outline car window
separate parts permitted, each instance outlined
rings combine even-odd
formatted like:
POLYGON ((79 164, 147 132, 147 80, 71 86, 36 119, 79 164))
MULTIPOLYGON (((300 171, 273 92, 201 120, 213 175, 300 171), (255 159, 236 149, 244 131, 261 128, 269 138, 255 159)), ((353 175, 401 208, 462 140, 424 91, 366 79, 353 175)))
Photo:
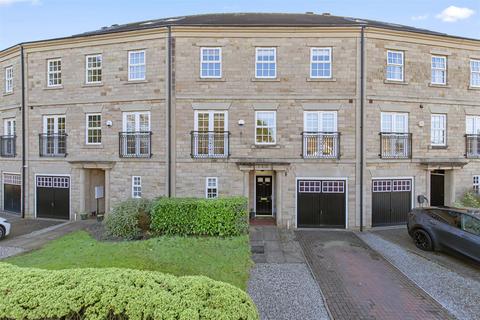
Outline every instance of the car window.
POLYGON ((432 216, 434 218, 442 222, 450 225, 454 227, 459 228, 461 227, 461 214, 457 212, 453 211, 437 209, 433 209, 429 210, 429 212, 432 216))
POLYGON ((473 217, 469 215, 464 214, 463 216, 462 214, 461 226, 462 230, 480 236, 480 220, 473 217))

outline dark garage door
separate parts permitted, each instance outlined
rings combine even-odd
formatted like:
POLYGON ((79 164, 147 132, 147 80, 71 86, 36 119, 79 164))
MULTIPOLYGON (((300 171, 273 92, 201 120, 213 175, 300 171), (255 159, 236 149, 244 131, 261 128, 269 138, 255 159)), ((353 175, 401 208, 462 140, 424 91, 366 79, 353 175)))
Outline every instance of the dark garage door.
POLYGON ((4 210, 9 212, 20 213, 21 211, 21 176, 18 174, 10 174, 4 173, 3 178, 4 186, 3 184, 4 198, 4 210))
POLYGON ((345 203, 346 197, 346 183, 342 180, 299 180, 297 183, 297 227, 318 227, 345 228, 345 223, 346 207, 345 203))
POLYGON ((69 219, 69 215, 70 181, 70 177, 50 176, 37 176, 36 181, 37 194, 36 197, 36 203, 37 217, 43 218, 69 219))
POLYGON ((372 226, 382 226, 406 224, 408 212, 411 210, 411 205, 412 199, 411 197, 412 183, 411 179, 376 179, 372 181, 372 226))

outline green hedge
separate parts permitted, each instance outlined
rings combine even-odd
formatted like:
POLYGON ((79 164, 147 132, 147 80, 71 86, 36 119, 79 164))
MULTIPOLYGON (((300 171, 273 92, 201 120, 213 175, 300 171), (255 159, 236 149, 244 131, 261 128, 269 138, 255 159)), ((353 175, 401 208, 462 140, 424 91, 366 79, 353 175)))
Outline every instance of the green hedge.
POLYGON ((125 239, 130 240, 139 238, 142 234, 144 232, 148 231, 150 220, 151 201, 146 199, 129 199, 114 206, 111 213, 107 215, 104 222, 106 231, 108 235, 125 239))
POLYGON ((153 233, 158 234, 225 236, 236 236, 248 233, 248 220, 247 199, 243 197, 228 197, 230 198, 206 199, 182 198, 162 198, 157 200, 153 205, 151 213, 151 229, 153 233))
POLYGON ((18 267, 0 262, 0 319, 49 319, 54 320, 69 319, 119 319, 182 319, 186 320, 203 319, 259 319, 256 307, 245 292, 231 285, 200 276, 190 277, 177 277, 157 272, 110 268, 106 269, 88 269, 46 270, 18 267))

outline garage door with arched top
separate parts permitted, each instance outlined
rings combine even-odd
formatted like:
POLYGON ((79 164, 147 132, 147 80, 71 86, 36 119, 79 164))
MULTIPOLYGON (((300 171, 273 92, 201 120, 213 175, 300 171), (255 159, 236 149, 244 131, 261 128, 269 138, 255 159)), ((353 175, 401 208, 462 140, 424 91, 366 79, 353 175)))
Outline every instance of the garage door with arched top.
POLYGON ((42 218, 69 219, 70 213, 70 178, 63 176, 36 176, 36 209, 37 217, 42 218))
POLYGON ((320 228, 324 227, 331 228, 345 228, 346 224, 346 182, 343 180, 298 180, 297 185, 297 227, 315 227, 320 228))
POLYGON ((412 207, 412 179, 376 179, 372 181, 372 226, 382 226, 406 224, 409 213, 412 207))

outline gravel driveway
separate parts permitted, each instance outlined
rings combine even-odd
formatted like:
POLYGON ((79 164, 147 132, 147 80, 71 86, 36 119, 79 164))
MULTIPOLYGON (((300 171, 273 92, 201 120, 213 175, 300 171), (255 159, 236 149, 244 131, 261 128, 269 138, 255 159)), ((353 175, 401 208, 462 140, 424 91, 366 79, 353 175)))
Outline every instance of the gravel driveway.
POLYGON ((453 270, 415 253, 401 246, 386 240, 381 237, 370 232, 356 234, 371 247, 381 254, 408 277, 460 320, 475 319, 479 319, 480 311, 480 282, 471 277, 458 273, 453 270))

